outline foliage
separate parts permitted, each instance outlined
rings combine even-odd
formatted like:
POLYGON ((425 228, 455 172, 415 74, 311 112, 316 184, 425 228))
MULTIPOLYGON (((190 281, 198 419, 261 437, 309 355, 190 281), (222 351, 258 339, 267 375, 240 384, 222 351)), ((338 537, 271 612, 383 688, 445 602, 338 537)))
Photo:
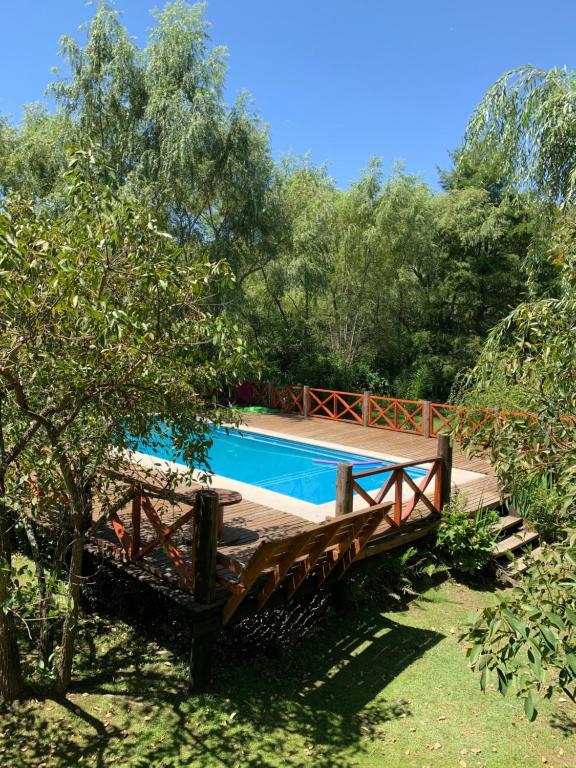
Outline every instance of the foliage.
POLYGON ((472 450, 487 449, 506 489, 516 492, 535 475, 547 478, 546 482, 554 486, 562 497, 562 507, 565 511, 573 504, 576 491, 574 468, 576 464, 575 441, 576 407, 573 384, 576 371, 575 366, 573 318, 576 307, 573 291, 570 287, 562 298, 523 303, 492 330, 475 367, 465 379, 462 394, 465 401, 469 392, 476 401, 490 391, 496 375, 508 387, 520 395, 523 412, 487 422, 476 430, 470 423, 464 430, 464 442, 472 450))
POLYGON ((468 653, 473 668, 481 673, 481 686, 484 691, 492 679, 503 695, 514 685, 516 694, 524 700, 526 716, 531 720, 537 716, 540 698, 551 698, 555 690, 560 690, 574 701, 576 697, 576 534, 572 533, 563 542, 545 546, 539 558, 532 563, 524 575, 521 584, 509 593, 500 593, 496 607, 485 608, 480 615, 467 629, 466 637, 471 644, 468 653))
POLYGON ((566 204, 574 202, 576 190, 576 169, 574 149, 576 138, 576 119, 574 110, 576 95, 574 72, 564 69, 543 70, 527 65, 507 72, 490 87, 471 119, 466 132, 466 146, 477 150, 496 148, 502 164, 505 178, 520 185, 526 185, 538 196, 551 201, 566 204))
MULTIPOLYGON (((238 330, 220 314, 214 298, 232 278, 228 266, 179 245, 159 227, 145 206, 126 194, 119 194, 110 180, 114 173, 94 148, 75 152, 62 179, 61 201, 57 212, 49 205, 36 204, 16 194, 4 198, 0 212, 0 420, 0 519, 3 533, 20 516, 34 556, 41 592, 38 621, 47 622, 50 617, 42 612, 50 602, 52 585, 67 574, 70 610, 64 615, 57 684, 63 690, 70 681, 84 534, 92 519, 92 497, 96 488, 106 501, 100 511, 104 515, 119 493, 102 474, 102 469, 123 465, 125 449, 133 448, 161 422, 189 463, 200 467, 206 464, 208 419, 218 423, 232 415, 218 404, 215 395, 228 380, 242 378, 248 358, 238 330), (48 547, 36 523, 50 527, 53 542, 48 547)), ((1 555, 9 568, 8 539, 4 535, 1 555)), ((10 602, 10 584, 0 600, 7 611, 10 602)))
POLYGON ((343 389, 365 389, 407 397, 445 398, 456 374, 474 363, 489 327, 519 301, 524 281, 523 263, 532 232, 530 207, 518 201, 492 201, 488 192, 480 188, 456 188, 443 195, 434 195, 426 185, 398 169, 389 180, 382 180, 379 163, 373 162, 361 179, 346 192, 337 190, 323 169, 315 169, 306 163, 289 166, 280 184, 280 205, 288 212, 286 233, 277 256, 243 283, 244 302, 241 312, 262 355, 269 363, 271 377, 293 383, 316 383, 343 389))
MULTIPOLYGON (((61 52, 66 64, 67 77, 60 77, 49 89, 57 107, 55 115, 37 104, 27 110, 21 126, 6 133, 5 158, 0 159, 0 189, 18 190, 28 197, 50 198, 57 205, 63 191, 62 173, 66 166, 66 148, 90 140, 102 148, 112 171, 108 182, 124 189, 148 205, 160 227, 174 235, 181 244, 194 243, 215 263, 226 259, 240 282, 275 254, 275 236, 282 226, 283 216, 275 204, 274 173, 266 132, 243 95, 230 107, 224 101, 225 49, 209 45, 204 5, 175 0, 157 13, 145 47, 139 48, 120 21, 118 12, 104 1, 84 29, 85 45, 67 34, 61 41, 61 52)), ((4 149, 0 130, 0 154, 4 149)))
POLYGON ((85 42, 64 36, 61 46, 69 74, 52 84, 56 114, 36 104, 29 108, 20 127, 0 126, 0 188, 48 199, 57 207, 62 197, 66 146, 88 138, 105 148, 113 172, 109 181, 147 203, 161 227, 182 243, 191 243, 211 261, 227 260, 237 281, 219 290, 224 311, 238 323, 263 361, 270 379, 353 390, 369 388, 376 392, 412 398, 446 399, 455 376, 474 363, 489 327, 519 302, 526 280, 526 258, 534 233, 534 210, 524 197, 503 193, 501 155, 488 141, 480 152, 463 151, 455 154, 455 168, 443 175, 444 193, 436 195, 426 184, 396 168, 389 179, 383 179, 379 160, 372 160, 361 177, 346 190, 338 189, 323 167, 316 167, 308 160, 286 160, 279 168, 272 163, 267 132, 244 95, 229 107, 224 100, 225 58, 223 48, 210 46, 203 7, 176 0, 158 13, 146 44, 139 49, 110 7, 103 2, 85 29, 85 42))
POLYGON ((574 525, 576 521, 574 505, 571 503, 567 505, 566 500, 562 493, 546 474, 532 476, 521 475, 519 481, 514 484, 514 491, 510 498, 510 505, 531 525, 538 530, 541 539, 549 541, 557 540, 562 537, 562 532, 567 528, 574 525))
POLYGON ((452 567, 461 572, 472 573, 482 570, 491 560, 491 552, 497 538, 497 531, 495 527, 498 517, 498 512, 481 508, 472 513, 466 510, 466 496, 462 493, 456 493, 448 504, 443 508, 441 521, 437 529, 435 547, 441 556, 445 556, 452 567))
POLYGON ((11 569, 6 575, 12 587, 8 600, 4 602, 3 610, 11 613, 17 618, 18 626, 25 641, 26 648, 25 659, 31 673, 36 677, 42 678, 44 682, 54 683, 59 648, 51 648, 49 653, 39 654, 34 651, 42 646, 44 631, 54 632, 57 626, 61 626, 67 612, 72 611, 74 607, 68 594, 66 582, 60 579, 52 572, 43 573, 44 583, 40 584, 38 577, 38 568, 30 561, 20 556, 16 556, 9 567, 5 560, 2 567, 11 569))

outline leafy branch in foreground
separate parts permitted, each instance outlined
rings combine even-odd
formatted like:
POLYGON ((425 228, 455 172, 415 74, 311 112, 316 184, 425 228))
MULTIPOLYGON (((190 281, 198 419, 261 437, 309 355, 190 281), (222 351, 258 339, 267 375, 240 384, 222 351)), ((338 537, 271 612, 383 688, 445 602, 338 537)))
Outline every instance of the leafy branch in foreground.
POLYGON ((93 519, 94 496, 107 505, 118 493, 102 471, 123 464, 125 453, 162 423, 189 466, 205 467, 210 440, 208 423, 233 419, 214 394, 243 375, 248 361, 244 342, 215 299, 232 277, 226 261, 213 262, 189 244, 183 247, 159 228, 148 208, 110 183, 111 169, 103 161, 100 148, 92 146, 73 155, 63 179, 64 199, 59 209, 10 194, 0 202, 0 496, 0 699, 14 699, 22 689, 12 606, 17 577, 11 565, 13 530, 19 521, 26 534, 34 562, 40 593, 38 603, 39 619, 47 632, 39 650, 45 662, 53 656, 55 623, 49 613, 55 585, 66 581, 66 604, 60 633, 56 687, 64 692, 71 679, 76 637, 84 539, 93 519))
POLYGON ((551 698, 555 691, 561 691, 576 702, 576 533, 572 533, 564 542, 546 546, 540 558, 532 563, 524 575, 521 585, 508 592, 497 593, 497 605, 483 609, 479 617, 467 626, 464 636, 470 643, 467 654, 473 669, 480 673, 482 690, 493 681, 504 696, 512 688, 523 701, 527 717, 531 720, 536 719, 540 698, 551 698))

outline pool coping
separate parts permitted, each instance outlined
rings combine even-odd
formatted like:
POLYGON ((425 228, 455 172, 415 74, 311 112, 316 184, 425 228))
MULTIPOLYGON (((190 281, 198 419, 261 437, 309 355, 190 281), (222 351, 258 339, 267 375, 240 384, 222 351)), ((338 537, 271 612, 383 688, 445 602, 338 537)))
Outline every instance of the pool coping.
MULTIPOLYGON (((239 492, 245 500, 264 505, 280 511, 292 514, 308 521, 318 523, 335 516, 335 500, 319 504, 315 504, 224 476, 213 474, 206 480, 206 473, 200 470, 192 470, 192 478, 198 482, 205 482, 206 486, 220 487, 239 492)), ((222 426, 243 431, 319 447, 346 452, 397 463, 403 463, 411 460, 405 457, 368 450, 357 451, 353 448, 344 444, 307 438, 303 439, 280 432, 258 428, 227 424, 222 426)), ((138 451, 128 451, 127 455, 131 461, 135 461, 142 466, 167 470, 190 476, 190 468, 183 464, 160 458, 138 451)), ((461 469, 452 468, 452 482, 460 488, 467 484, 485 476, 484 474, 461 469)), ((353 502, 354 510, 364 509, 367 503, 356 493, 353 502)), ((393 488, 384 500, 392 500, 394 493, 393 488)), ((430 467, 430 462, 419 465, 425 470, 430 467)), ((412 494, 411 490, 405 482, 408 494, 412 494)))

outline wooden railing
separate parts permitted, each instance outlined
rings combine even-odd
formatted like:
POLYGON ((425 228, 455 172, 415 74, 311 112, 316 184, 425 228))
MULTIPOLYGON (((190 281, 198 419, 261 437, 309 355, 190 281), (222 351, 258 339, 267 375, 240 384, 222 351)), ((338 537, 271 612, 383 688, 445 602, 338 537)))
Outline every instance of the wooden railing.
POLYGON ((353 511, 355 492, 367 503, 368 507, 381 505, 386 501, 393 501, 392 511, 385 516, 390 525, 396 528, 402 526, 411 515, 418 504, 422 503, 431 513, 439 515, 450 497, 452 464, 452 449, 448 435, 438 435, 437 455, 403 463, 383 466, 354 473, 352 464, 339 464, 337 478, 336 517, 349 514, 353 511), (368 492, 359 481, 368 478, 373 478, 379 475, 385 475, 379 490, 368 492), (426 467, 426 473, 418 484, 410 475, 408 470, 415 467, 426 467), (425 493, 434 480, 433 495, 425 493), (405 498, 405 491, 409 494, 409 498, 405 498), (390 493, 394 499, 387 499, 390 493))
POLYGON ((354 393, 314 388, 306 388, 307 404, 307 415, 325 419, 350 421, 362 424, 363 420, 362 410, 363 406, 363 395, 354 393))
POLYGON ((263 608, 277 588, 284 584, 285 599, 290 599, 313 578, 317 590, 329 579, 340 579, 369 542, 374 533, 393 506, 389 503, 374 506, 343 517, 338 517, 284 538, 262 541, 247 563, 241 563, 218 551, 218 562, 225 570, 217 576, 218 583, 226 589, 231 595, 223 609, 223 623, 228 623, 251 590, 258 610, 263 608))
MULTIPOLYGON (((138 481, 116 472, 107 472, 119 482, 126 484, 127 492, 122 495, 122 507, 130 506, 130 514, 129 521, 123 522, 119 514, 120 508, 111 507, 106 514, 119 543, 109 545, 117 550, 117 554, 127 561, 134 562, 141 561, 156 548, 162 549, 169 559, 177 574, 182 587, 188 590, 193 588, 193 572, 179 548, 172 541, 172 536, 194 517, 194 494, 184 494, 159 488, 150 483, 138 481), (166 525, 153 502, 165 501, 182 512, 170 525, 166 525), (148 536, 146 541, 142 540, 142 525, 146 519, 152 530, 152 536, 148 527, 148 536)), ((93 526, 94 531, 98 526, 99 520, 93 526)))
POLYGON ((260 384, 253 384, 251 404, 276 408, 287 413, 296 413, 306 417, 321 418, 336 421, 344 421, 370 427, 430 437, 449 432, 457 435, 461 434, 465 423, 468 430, 476 429, 493 420, 504 420, 522 415, 536 417, 532 414, 519 414, 500 410, 496 407, 467 409, 457 405, 374 395, 370 392, 359 393, 302 386, 297 387, 260 384))
POLYGON ((371 396, 368 398, 369 410, 367 421, 368 426, 397 431, 413 433, 421 435, 425 434, 425 414, 426 402, 420 401, 371 396))

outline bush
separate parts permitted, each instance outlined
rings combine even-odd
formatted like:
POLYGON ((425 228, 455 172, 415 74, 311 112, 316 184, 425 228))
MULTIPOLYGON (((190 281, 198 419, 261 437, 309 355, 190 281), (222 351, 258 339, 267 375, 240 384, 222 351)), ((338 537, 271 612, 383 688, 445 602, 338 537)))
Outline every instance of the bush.
POLYGON ((449 504, 444 507, 442 514, 442 520, 437 530, 436 537, 436 547, 439 554, 447 558, 454 569, 467 573, 473 573, 481 570, 491 561, 491 552, 497 538, 497 532, 495 525, 498 519, 498 513, 493 510, 484 510, 480 508, 473 514, 465 510, 466 496, 460 493, 456 493, 449 504))
POLYGON ((536 528, 543 539, 547 541, 558 540, 565 529, 575 524, 576 518, 573 500, 561 492, 558 487, 552 484, 546 475, 529 477, 524 475, 522 485, 512 493, 511 505, 525 520, 536 528))

